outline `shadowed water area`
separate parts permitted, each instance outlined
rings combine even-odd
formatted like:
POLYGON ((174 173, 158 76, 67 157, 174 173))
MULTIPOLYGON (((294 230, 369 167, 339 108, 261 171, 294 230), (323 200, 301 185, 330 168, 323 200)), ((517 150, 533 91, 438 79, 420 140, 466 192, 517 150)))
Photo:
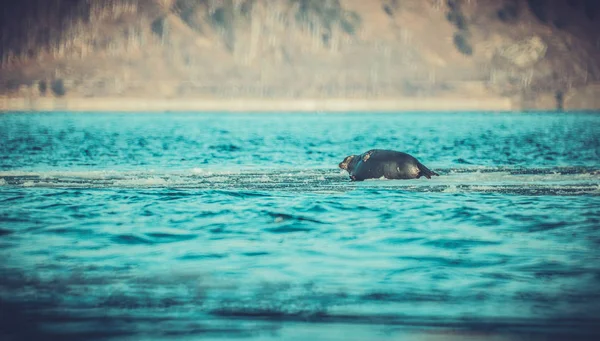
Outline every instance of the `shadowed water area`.
POLYGON ((69 339, 186 340, 232 338, 247 340, 333 340, 462 339, 584 340, 600 338, 600 116, 593 114, 522 113, 518 114, 467 113, 325 114, 46 114, 0 114, 0 336, 22 339, 36 338, 69 339), (391 149, 410 153, 441 176, 432 179, 351 181, 336 165, 346 156, 374 148, 391 149))

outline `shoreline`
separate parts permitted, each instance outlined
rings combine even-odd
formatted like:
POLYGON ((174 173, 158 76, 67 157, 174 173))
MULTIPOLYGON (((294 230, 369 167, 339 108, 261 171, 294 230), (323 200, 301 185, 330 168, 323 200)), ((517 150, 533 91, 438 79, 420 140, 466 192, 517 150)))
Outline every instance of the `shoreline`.
POLYGON ((390 112, 413 111, 518 111, 511 99, 507 98, 399 98, 391 99, 347 99, 343 98, 321 99, 258 99, 254 98, 216 99, 167 99, 133 98, 19 98, 0 97, 0 113, 13 112, 54 112, 58 111, 67 112, 219 112, 231 113, 308 112, 390 112))

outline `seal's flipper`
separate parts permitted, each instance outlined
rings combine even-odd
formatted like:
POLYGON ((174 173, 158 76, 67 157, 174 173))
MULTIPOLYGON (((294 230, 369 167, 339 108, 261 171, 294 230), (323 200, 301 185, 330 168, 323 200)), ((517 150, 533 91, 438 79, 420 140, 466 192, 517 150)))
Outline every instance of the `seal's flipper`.
POLYGON ((417 166, 419 170, 419 173, 417 177, 418 178, 422 177, 420 176, 424 176, 428 179, 431 179, 431 176, 438 176, 440 175, 430 170, 422 164, 419 162, 417 162, 417 166))

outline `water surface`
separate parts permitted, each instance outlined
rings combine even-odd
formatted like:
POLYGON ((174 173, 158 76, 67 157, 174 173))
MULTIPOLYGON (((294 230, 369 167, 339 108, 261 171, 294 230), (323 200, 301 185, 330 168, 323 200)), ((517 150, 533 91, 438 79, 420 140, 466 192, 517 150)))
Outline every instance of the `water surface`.
POLYGON ((420 339, 496 337, 511 339, 594 339, 600 336, 600 230, 600 116, 593 114, 520 113, 288 114, 245 115, 241 114, 15 114, 0 115, 0 328, 6 335, 74 339, 271 339, 384 340, 408 337, 420 339), (344 157, 374 148, 393 149, 410 153, 441 176, 432 179, 352 182, 336 166, 344 157))

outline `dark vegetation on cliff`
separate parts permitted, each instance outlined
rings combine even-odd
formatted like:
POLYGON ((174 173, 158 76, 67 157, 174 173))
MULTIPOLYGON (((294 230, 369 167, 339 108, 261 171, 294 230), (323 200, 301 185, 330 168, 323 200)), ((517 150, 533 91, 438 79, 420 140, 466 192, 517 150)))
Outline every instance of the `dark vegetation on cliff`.
POLYGON ((598 81, 600 76, 600 2, 593 0, 478 0, 373 0, 147 0, 24 0, 3 3, 0 23, 0 92, 14 96, 156 96, 168 98, 193 97, 363 97, 424 96, 507 96, 531 102, 544 95, 556 98, 598 81))

